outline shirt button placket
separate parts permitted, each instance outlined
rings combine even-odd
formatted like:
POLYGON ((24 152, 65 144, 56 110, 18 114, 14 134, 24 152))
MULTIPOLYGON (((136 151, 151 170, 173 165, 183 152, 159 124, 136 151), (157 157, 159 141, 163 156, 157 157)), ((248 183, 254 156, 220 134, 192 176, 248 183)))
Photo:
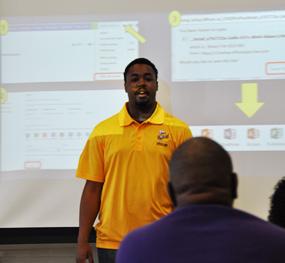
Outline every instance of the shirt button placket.
POLYGON ((142 151, 143 149, 143 125, 139 125, 137 128, 136 139, 136 145, 135 147, 137 151, 142 151))

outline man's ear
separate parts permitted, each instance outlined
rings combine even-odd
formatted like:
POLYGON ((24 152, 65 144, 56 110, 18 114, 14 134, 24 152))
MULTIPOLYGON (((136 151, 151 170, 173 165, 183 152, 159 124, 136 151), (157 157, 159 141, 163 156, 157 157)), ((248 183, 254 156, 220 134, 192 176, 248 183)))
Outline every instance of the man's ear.
POLYGON ((237 191, 238 187, 238 183, 237 174, 233 172, 231 178, 232 183, 231 186, 232 186, 231 188, 232 198, 235 199, 238 197, 237 191))
POLYGON ((126 82, 124 82, 124 88, 126 93, 127 93, 126 82))
POLYGON ((175 208, 177 206, 177 202, 173 186, 172 186, 171 182, 168 182, 168 192, 171 200, 175 208))

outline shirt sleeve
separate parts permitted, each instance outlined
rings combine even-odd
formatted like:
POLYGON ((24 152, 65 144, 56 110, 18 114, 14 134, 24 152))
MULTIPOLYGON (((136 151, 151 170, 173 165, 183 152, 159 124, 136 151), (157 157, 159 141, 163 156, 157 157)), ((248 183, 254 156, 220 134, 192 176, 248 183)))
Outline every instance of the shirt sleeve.
POLYGON ((99 182, 104 182, 105 178, 104 171, 104 146, 103 139, 99 137, 92 137, 88 139, 88 140, 80 156, 78 165, 76 173, 76 176, 84 179, 99 182))
POLYGON ((188 126, 184 126, 186 127, 181 128, 179 134, 177 136, 177 143, 176 147, 177 147, 181 144, 188 139, 190 139, 192 137, 192 133, 189 127, 188 126))

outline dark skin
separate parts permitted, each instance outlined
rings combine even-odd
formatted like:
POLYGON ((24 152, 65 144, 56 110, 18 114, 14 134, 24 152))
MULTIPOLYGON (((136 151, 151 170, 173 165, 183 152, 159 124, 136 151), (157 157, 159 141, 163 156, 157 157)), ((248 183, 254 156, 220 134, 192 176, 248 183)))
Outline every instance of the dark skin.
POLYGON ((157 102, 156 101, 156 93, 158 89, 158 83, 154 72, 151 66, 144 64, 134 64, 128 71, 126 80, 125 85, 125 90, 128 94, 129 101, 127 104, 127 108, 130 115, 135 120, 140 123, 144 121, 150 117, 154 111, 156 107, 157 102))
POLYGON ((188 140, 178 147, 174 153, 170 162, 170 189, 171 197, 175 200, 177 207, 182 207, 191 204, 216 204, 228 206, 232 206, 234 200, 237 196, 237 176, 232 170, 232 166, 230 157, 226 151, 219 145, 215 142, 207 138, 200 137, 196 137, 188 140))
MULTIPOLYGON (((130 115, 133 119, 140 123, 148 119, 154 111, 156 107, 156 93, 158 89, 158 82, 154 72, 151 66, 144 64, 134 64, 129 70, 126 77, 125 85, 125 90, 128 94, 129 100, 127 104, 127 108, 130 115)), ((87 180, 82 195, 80 205, 79 233, 77 243, 77 250, 76 263, 84 263, 86 262, 93 263, 94 261, 92 249, 88 241, 90 233, 100 208, 100 202, 103 183, 93 182, 87 180)))
POLYGON ((103 186, 103 183, 95 182, 87 180, 82 194, 80 205, 79 231, 77 243, 77 248, 76 263, 85 263, 87 259, 89 263, 93 263, 94 261, 92 250, 92 248, 88 242, 89 236, 96 218, 100 208, 100 204, 101 194, 103 186))

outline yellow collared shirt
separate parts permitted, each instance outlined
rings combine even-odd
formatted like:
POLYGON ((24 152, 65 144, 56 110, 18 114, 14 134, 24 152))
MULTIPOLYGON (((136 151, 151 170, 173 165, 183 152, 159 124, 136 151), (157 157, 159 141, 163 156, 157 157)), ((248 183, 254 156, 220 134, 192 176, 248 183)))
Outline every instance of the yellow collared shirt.
POLYGON ((168 162, 173 151, 184 141, 192 136, 188 125, 164 111, 158 103, 156 108, 151 117, 142 123, 137 122, 131 118, 125 105, 119 113, 98 124, 94 129, 89 138, 81 155, 76 175, 87 180, 104 182, 101 199, 101 205, 99 213, 99 222, 96 226, 96 247, 117 249, 124 236, 132 230, 136 228, 152 222, 171 212, 173 207, 167 191, 168 175, 168 162))

